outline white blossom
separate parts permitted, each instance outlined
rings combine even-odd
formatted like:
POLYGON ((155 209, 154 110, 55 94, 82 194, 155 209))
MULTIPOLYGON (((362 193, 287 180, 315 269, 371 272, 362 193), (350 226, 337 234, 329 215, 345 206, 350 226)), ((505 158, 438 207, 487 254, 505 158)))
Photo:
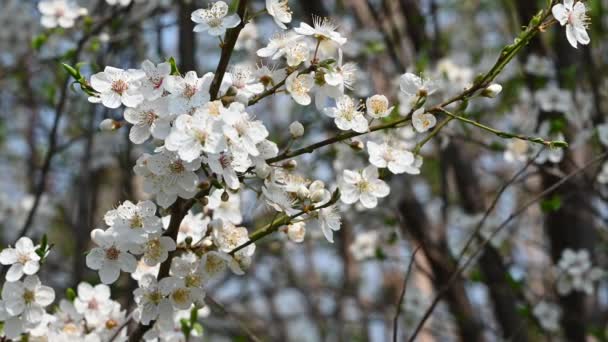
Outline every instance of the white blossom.
POLYGON ((194 28, 194 32, 203 32, 207 31, 211 36, 220 36, 224 35, 227 29, 234 28, 240 24, 241 20, 237 14, 232 14, 228 15, 229 6, 223 1, 218 1, 206 9, 199 9, 193 12, 190 19, 197 24, 194 28))
POLYGON ((87 13, 87 10, 78 6, 75 2, 68 0, 43 0, 38 3, 38 8, 42 15, 41 20, 41 24, 46 28, 54 28, 58 26, 64 28, 69 28, 73 27, 77 18, 87 13))
POLYGON ((42 320, 45 313, 44 308, 51 304, 55 298, 55 293, 53 289, 47 286, 42 285, 38 277, 34 275, 27 275, 23 281, 6 282, 2 289, 2 299, 7 314, 14 317, 20 315, 24 326, 29 327, 33 327, 42 320))
POLYGON ((334 118, 334 121, 337 127, 342 130, 352 130, 359 133, 363 133, 368 131, 368 122, 360 108, 361 108, 352 98, 346 95, 344 95, 337 99, 335 107, 325 108, 324 112, 328 116, 334 118))
POLYGON ((165 82, 165 89, 172 94, 169 100, 169 112, 174 115, 189 114, 194 110, 210 100, 209 92, 210 86, 213 79, 213 73, 207 73, 200 78, 197 75, 195 71, 188 71, 184 77, 178 76, 167 76, 165 82))
POLYGON ((264 58, 268 57, 272 57, 273 60, 282 57, 286 52, 286 48, 294 42, 303 37, 290 31, 288 32, 280 32, 276 33, 270 38, 267 46, 258 50, 257 53, 258 56, 264 58))
POLYGON ((394 107, 389 107, 389 102, 385 95, 374 95, 368 98, 367 97, 366 102, 365 101, 367 114, 371 117, 375 119, 382 118, 390 115, 394 107))
POLYGON ((325 18, 317 16, 313 16, 313 27, 304 22, 301 22, 299 27, 295 28, 294 27, 294 31, 299 34, 307 36, 311 36, 316 39, 320 41, 331 41, 335 43, 340 46, 346 43, 347 39, 337 32, 338 25, 333 21, 329 18, 325 18))
POLYGON ((592 294, 594 290, 594 283, 604 276, 604 271, 592 265, 588 250, 582 249, 577 251, 567 248, 563 250, 560 260, 557 265, 558 272, 557 287, 559 295, 566 295, 573 291, 582 291, 588 294, 592 294))
POLYGON ((412 125, 418 133, 422 133, 427 131, 432 128, 436 125, 436 119, 434 115, 430 113, 426 113, 423 107, 414 112, 412 116, 412 125))
POLYGON ((541 302, 534 306, 533 313, 536 318, 539 322, 542 328, 549 332, 558 332, 560 328, 560 320, 562 315, 562 311, 560 306, 553 303, 542 300, 541 302))
POLYGON ((118 239, 115 233, 110 230, 105 231, 98 229, 94 229, 91 233, 91 237, 93 241, 98 247, 93 248, 86 256, 86 265, 93 270, 98 270, 101 281, 105 284, 110 284, 114 282, 118 279, 121 270, 129 273, 134 272, 137 266, 137 261, 134 256, 128 253, 129 246, 123 241, 118 239))
POLYGON ((586 9, 585 4, 581 1, 565 0, 563 4, 557 4, 552 7, 552 13, 555 18, 560 24, 562 26, 566 25, 566 36, 569 43, 575 48, 577 48, 578 43, 585 45, 589 44, 590 40, 589 36, 586 30, 589 24, 589 19, 586 13, 586 9))
POLYGON ((143 276, 139 282, 139 286, 133 293, 135 302, 137 305, 137 309, 134 315, 138 321, 145 325, 149 325, 152 320, 156 320, 158 318, 164 321, 168 321, 172 320, 174 311, 168 298, 170 287, 166 286, 161 287, 157 281, 155 276, 147 274, 143 276))
POLYGON ((386 197, 390 192, 389 186, 383 181, 378 178, 378 172, 377 167, 369 166, 361 171, 344 170, 342 181, 340 185, 341 199, 344 203, 351 204, 359 202, 366 208, 370 209, 377 207, 378 198, 386 197))
POLYGON ((125 201, 116 209, 109 216, 115 215, 112 220, 112 226, 117 235, 122 239, 130 243, 139 244, 146 241, 148 234, 154 234, 162 231, 162 224, 159 217, 156 216, 156 205, 152 202, 147 200, 135 204, 129 201, 125 201))
POLYGON ((145 98, 150 101, 158 99, 162 96, 165 89, 165 81, 171 72, 171 65, 166 62, 161 63, 157 65, 146 59, 141 66, 146 76, 142 79, 141 91, 145 98))
POLYGON ((231 84, 236 91, 236 100, 246 105, 250 99, 255 95, 262 93, 264 90, 264 85, 254 78, 252 69, 246 65, 237 65, 232 68, 231 73, 226 73, 224 77, 225 81, 231 84))
POLYGON ((27 237, 22 237, 17 240, 14 248, 8 247, 0 252, 0 262, 4 265, 11 265, 6 274, 6 280, 9 282, 13 282, 19 280, 24 275, 33 275, 38 272, 40 257, 36 252, 38 246, 34 246, 32 240, 27 237))
POLYGON ((85 282, 81 282, 77 287, 77 296, 74 301, 73 305, 75 310, 86 319, 87 325, 90 327, 96 327, 101 324, 113 309, 113 303, 110 297, 110 288, 104 284, 100 284, 93 286, 85 282))
POLYGON ((214 189, 212 193, 208 197, 208 201, 207 208, 213 211, 213 215, 214 219, 220 218, 221 219, 230 222, 234 224, 240 224, 243 220, 240 209, 240 198, 239 194, 235 193, 231 193, 226 202, 221 199, 224 190, 218 189, 214 189))
POLYGON ((144 72, 140 70, 127 70, 127 71, 109 66, 106 66, 103 72, 97 73, 91 76, 90 84, 93 89, 100 93, 99 97, 102 104, 109 108, 118 108, 122 103, 127 107, 136 107, 144 101, 144 97, 139 88, 142 80, 145 76, 144 72))
POLYGON ((292 12, 289 7, 288 0, 266 0, 266 9, 269 15, 271 15, 278 26, 283 29, 287 29, 286 28, 285 24, 291 22, 292 18, 292 12))
POLYGON ((136 144, 140 144, 144 142, 151 136, 161 140, 166 138, 170 132, 172 117, 168 112, 167 98, 160 98, 153 101, 145 101, 135 108, 126 108, 124 114, 125 120, 133 125, 130 130, 129 139, 136 144))
POLYGON ((419 173, 419 167, 416 166, 416 159, 413 153, 404 149, 405 148, 391 146, 387 143, 378 144, 372 141, 367 141, 367 147, 369 155, 369 162, 373 165, 379 168, 387 168, 394 174, 408 173, 409 174, 415 174, 419 173))
POLYGON ((183 114, 177 117, 171 132, 165 141, 165 147, 167 150, 177 152, 180 158, 187 162, 191 162, 200 157, 203 152, 212 153, 217 153, 223 150, 225 143, 221 129, 222 127, 221 123, 209 116, 204 114, 200 111, 196 111, 193 115, 183 114))
POLYGON ((301 105, 306 106, 310 104, 312 100, 309 94, 314 85, 314 77, 310 74, 298 74, 296 71, 287 77, 286 82, 286 88, 295 102, 301 105))

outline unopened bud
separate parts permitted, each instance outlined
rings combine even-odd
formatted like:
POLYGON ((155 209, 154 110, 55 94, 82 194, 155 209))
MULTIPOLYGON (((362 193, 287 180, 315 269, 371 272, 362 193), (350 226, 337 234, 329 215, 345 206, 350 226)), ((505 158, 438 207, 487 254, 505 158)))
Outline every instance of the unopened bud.
POLYGON ((112 119, 108 118, 106 119, 104 119, 99 125, 100 130, 105 131, 112 131, 116 130, 121 127, 121 126, 120 122, 118 122, 112 119))
POLYGON ((490 98, 495 98, 502 90, 502 86, 499 84, 496 83, 492 84, 482 91, 481 96, 487 97, 490 98))
POLYGON ((213 241, 209 238, 206 238, 201 242, 202 246, 207 247, 209 247, 213 245, 213 241))
POLYGON ((202 190, 207 190, 211 187, 211 183, 207 180, 203 180, 205 181, 200 182, 198 186, 199 189, 202 190))
POLYGON ((304 135, 305 130, 303 125, 298 121, 295 121, 290 124, 289 129, 292 138, 296 139, 304 135))
POLYGON ((287 161, 282 164, 282 167, 286 169, 295 169, 297 167, 297 163, 296 161, 292 159, 287 161))
POLYGON ((298 188, 297 192, 298 198, 303 199, 309 198, 308 197, 310 193, 307 187, 303 185, 302 185, 298 188))
POLYGON ((287 230, 287 235, 288 237, 292 242, 299 243, 303 242, 305 237, 306 231, 305 223, 303 222, 299 222, 288 225, 287 230))
POLYGON ((325 191, 321 189, 322 190, 317 190, 312 193, 310 197, 311 200, 316 203, 319 202, 323 201, 326 197, 326 193, 325 191))
POLYGON ((353 150, 360 151, 364 149, 364 145, 361 141, 357 140, 353 140, 350 144, 350 146, 353 150))
POLYGON ((271 170, 271 167, 267 164, 264 163, 264 164, 257 166, 256 166, 255 170, 257 177, 263 179, 267 178, 270 174, 271 170))

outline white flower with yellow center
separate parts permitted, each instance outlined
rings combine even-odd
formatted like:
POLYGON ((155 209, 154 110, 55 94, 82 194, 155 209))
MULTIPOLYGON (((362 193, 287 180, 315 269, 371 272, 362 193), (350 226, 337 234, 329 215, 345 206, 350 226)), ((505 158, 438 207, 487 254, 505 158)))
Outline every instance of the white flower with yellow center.
POLYGON ((32 240, 27 237, 21 237, 16 243, 14 248, 8 247, 0 252, 0 262, 4 265, 11 265, 6 274, 6 280, 10 282, 17 281, 24 275, 32 275, 38 272, 40 257, 36 252, 38 246, 34 246, 32 240))
POLYGON ((258 50, 257 51, 257 55, 262 58, 271 57, 273 60, 282 57, 286 52, 286 48, 296 41, 302 38, 302 36, 290 31, 288 32, 279 32, 274 34, 270 39, 267 46, 258 50))
POLYGON ((223 1, 218 1, 206 9, 199 9, 193 12, 190 19, 197 24, 194 28, 194 32, 203 32, 207 31, 211 36, 220 36, 224 35, 227 29, 234 28, 240 24, 241 20, 237 14, 228 15, 229 6, 223 1))
POLYGON ((23 281, 10 282, 6 282, 2 289, 2 297, 6 313, 12 317, 20 315, 23 322, 24 326, 29 327, 34 326, 41 322, 45 313, 44 308, 51 304, 55 298, 55 293, 53 289, 47 286, 42 285, 38 277, 34 275, 30 275, 25 277, 23 281))
POLYGON ((314 77, 310 74, 298 74, 295 72, 287 77, 286 82, 286 88, 295 102, 301 105, 306 106, 310 104, 312 100, 309 94, 314 85, 314 77))
POLYGON ((301 42, 296 41, 286 47, 286 61, 289 67, 296 67, 309 59, 310 52, 308 44, 301 42))
POLYGON ((97 73, 91 76, 90 84, 93 89, 99 93, 99 98, 93 97, 89 99, 92 102, 100 102, 105 106, 112 109, 117 108, 122 104, 128 107, 136 107, 144 101, 144 97, 139 88, 145 76, 144 72, 140 70, 129 70, 127 71, 109 66, 106 66, 103 72, 97 73))
POLYGON ((389 102, 386 96, 377 94, 370 97, 366 99, 366 110, 368 115, 374 119, 381 118, 388 116, 392 111, 394 107, 389 107, 389 102))
POLYGON ((420 108, 414 112, 412 116, 412 125, 418 133, 422 133, 427 131, 432 128, 436 125, 436 119, 434 115, 429 113, 425 113, 424 108, 420 108))
POLYGON ((359 133, 363 133, 368 131, 368 122, 360 108, 361 108, 352 98, 346 95, 344 95, 336 100, 336 107, 325 108, 324 112, 328 116, 334 118, 334 121, 337 127, 342 130, 352 130, 359 133))
POLYGON ((371 209, 377 207, 378 198, 386 197, 390 192, 389 186, 383 181, 378 178, 378 171, 376 167, 372 166, 369 166, 361 171, 344 170, 342 181, 340 185, 341 200, 347 204, 351 204, 359 202, 366 208, 371 209))
POLYGON ((287 28, 285 23, 290 23, 292 19, 292 12, 289 7, 288 0, 266 0, 266 9, 268 14, 272 16, 275 22, 280 28, 285 29, 287 28))
POLYGON ((371 164, 379 168, 387 168, 394 174, 409 173, 411 174, 419 171, 415 166, 415 162, 416 160, 413 153, 402 148, 394 146, 392 146, 385 142, 381 144, 378 144, 372 141, 368 141, 367 145, 369 156, 369 160, 371 164))
POLYGON ((129 243, 138 244, 145 242, 147 238, 148 234, 152 234, 159 233, 162 229, 162 224, 159 217, 156 216, 156 205, 152 202, 148 200, 135 204, 129 201, 123 202, 115 211, 116 215, 113 220, 112 225, 113 228, 120 238, 129 243))
POLYGON ((306 23, 302 22, 299 27, 295 28, 294 27, 294 31, 299 34, 307 36, 311 36, 319 41, 331 41, 335 43, 340 46, 346 43, 347 39, 340 34, 337 30, 338 26, 334 21, 329 18, 325 18, 317 16, 313 16, 312 20, 313 22, 313 26, 311 26, 306 23))
POLYGON ((99 246, 92 249, 86 256, 86 266, 92 269, 99 271, 100 280, 105 284, 110 284, 114 282, 118 279, 121 270, 129 273, 134 272, 137 266, 137 261, 134 256, 128 253, 129 246, 123 241, 117 238, 116 234, 110 228, 106 231, 99 229, 94 229, 91 234, 92 241, 99 246))

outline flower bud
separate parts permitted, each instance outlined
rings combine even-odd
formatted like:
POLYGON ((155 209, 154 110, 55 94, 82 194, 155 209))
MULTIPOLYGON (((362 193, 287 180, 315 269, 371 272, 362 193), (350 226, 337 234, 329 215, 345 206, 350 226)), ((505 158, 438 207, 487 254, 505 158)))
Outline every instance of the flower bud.
POLYGON ((322 189, 318 189, 320 190, 316 190, 311 194, 310 199, 315 203, 317 203, 323 201, 325 198, 326 200, 326 192, 322 189))
POLYGON ((257 166, 256 165, 255 171, 258 178, 263 179, 267 178, 269 176, 271 171, 271 167, 267 164, 264 163, 264 164, 257 166))
POLYGON ((293 242, 298 243, 304 242, 303 241, 305 237, 306 231, 305 223, 303 222, 299 222, 288 225, 287 230, 287 234, 288 238, 293 242))
POLYGON ((292 159, 287 161, 282 164, 282 167, 286 169, 295 169, 297 167, 297 163, 296 161, 292 159))
POLYGON ((200 182, 198 186, 199 189, 202 190, 207 190, 211 187, 211 183, 207 180, 203 180, 205 181, 200 182))
POLYGON ((99 125, 100 130, 103 131, 112 131, 116 130, 121 127, 121 124, 118 122, 110 118, 106 118, 108 119, 104 119, 99 125))
POLYGON ((495 98, 502 90, 502 86, 499 84, 496 83, 492 84, 482 91, 481 96, 487 97, 490 98, 495 98))
POLYGON ((298 121, 295 121, 290 124, 289 129, 292 138, 296 139, 304 135, 305 130, 303 125, 298 121))
POLYGON ((357 140, 353 140, 350 144, 350 147, 354 150, 356 151, 360 151, 364 149, 364 145, 361 141, 357 140))
POLYGON ((308 197, 310 193, 306 186, 302 185, 298 188, 297 192, 298 198, 303 199, 309 198, 308 197))
POLYGON ((212 242, 211 238, 208 237, 206 238, 201 242, 202 246, 207 247, 209 247, 213 245, 213 240, 212 242))

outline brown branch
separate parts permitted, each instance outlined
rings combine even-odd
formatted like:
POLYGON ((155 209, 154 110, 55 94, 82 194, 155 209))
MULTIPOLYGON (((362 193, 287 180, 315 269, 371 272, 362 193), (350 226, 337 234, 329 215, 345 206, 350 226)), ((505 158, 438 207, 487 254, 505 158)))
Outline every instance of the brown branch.
POLYGON ((238 6, 236 14, 240 17, 241 21, 239 25, 227 31, 222 46, 220 60, 216 69, 214 77, 210 87, 210 97, 212 101, 217 99, 222 81, 229 64, 230 59, 240 32, 247 22, 246 13, 248 0, 240 0, 238 6))

